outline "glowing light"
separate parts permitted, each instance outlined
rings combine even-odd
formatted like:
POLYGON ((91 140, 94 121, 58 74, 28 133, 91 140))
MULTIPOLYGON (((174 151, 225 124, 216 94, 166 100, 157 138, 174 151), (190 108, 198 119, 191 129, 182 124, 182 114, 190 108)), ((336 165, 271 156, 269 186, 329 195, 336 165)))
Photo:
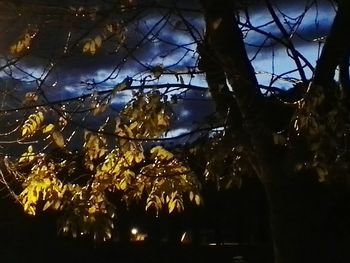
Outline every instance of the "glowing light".
POLYGON ((131 231, 132 236, 133 235, 137 235, 138 233, 138 229, 136 228, 132 228, 131 231))

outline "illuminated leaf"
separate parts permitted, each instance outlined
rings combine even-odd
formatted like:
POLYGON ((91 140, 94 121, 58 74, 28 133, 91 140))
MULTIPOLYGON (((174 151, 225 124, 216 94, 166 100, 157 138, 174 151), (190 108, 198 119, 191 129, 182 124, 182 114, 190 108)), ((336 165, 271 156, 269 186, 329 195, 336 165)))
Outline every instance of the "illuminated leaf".
POLYGON ((202 204, 201 203, 201 198, 197 193, 195 196, 195 203, 198 205, 202 204))
POLYGON ((23 38, 19 40, 14 44, 10 47, 10 52, 15 55, 23 53, 24 51, 29 49, 31 44, 32 38, 35 36, 36 32, 35 32, 32 34, 31 35, 28 31, 27 33, 25 33, 23 38))
POLYGON ((51 133, 54 129, 55 128, 54 124, 49 124, 45 126, 42 131, 44 134, 49 133, 51 133))
POLYGON ((65 143, 64 138, 61 132, 57 131, 53 131, 51 135, 53 140, 58 147, 60 148, 64 148, 65 147, 65 143))
POLYGON ((39 97, 37 93, 35 92, 27 92, 25 95, 25 99, 23 103, 25 105, 33 105, 36 101, 37 103, 37 101, 39 97))
POLYGON ((108 108, 108 104, 104 103, 103 104, 97 103, 98 104, 94 105, 94 108, 92 112, 93 114, 93 116, 97 116, 99 114, 106 112, 106 111, 108 108))
POLYGON ((84 146, 86 154, 87 159, 91 161, 102 157, 109 151, 106 147, 106 140, 105 138, 101 136, 95 135, 89 132, 86 132, 84 138, 85 136, 85 141, 84 146))
POLYGON ((86 53, 91 55, 95 55, 98 49, 101 48, 102 44, 102 37, 99 35, 94 38, 95 39, 90 39, 85 42, 83 46, 83 53, 86 53))
POLYGON ((33 151, 33 148, 31 144, 30 146, 28 146, 27 152, 23 153, 19 159, 18 163, 29 163, 33 161, 34 160, 35 160, 36 155, 33 151))
POLYGON ((32 169, 30 174, 23 184, 24 188, 18 197, 19 201, 23 206, 25 212, 31 215, 36 215, 36 206, 39 201, 46 201, 43 210, 45 210, 51 207, 55 209, 60 209, 60 200, 63 196, 64 190, 62 186, 62 182, 57 179, 55 175, 55 167, 53 164, 47 165, 43 162, 39 162, 38 164, 34 165, 32 169))
POLYGON ((42 112, 40 111, 37 113, 29 115, 28 119, 23 123, 25 124, 21 127, 22 133, 22 137, 29 137, 35 134, 42 126, 44 120, 44 116, 42 112))
POLYGON ((158 124, 159 126, 163 126, 168 127, 169 123, 169 120, 167 116, 163 114, 158 114, 157 119, 158 124))
POLYGON ((157 147, 153 147, 150 152, 151 152, 153 158, 156 158, 162 160, 170 160, 174 157, 172 153, 168 151, 161 146, 155 146, 157 147))
POLYGON ((106 24, 106 30, 111 33, 114 31, 113 26, 112 24, 108 24, 107 26, 106 24))
POLYGON ((189 198, 191 202, 194 198, 194 194, 193 191, 190 191, 189 194, 189 198))
POLYGON ((94 40, 95 43, 97 48, 100 48, 102 44, 102 40, 101 36, 96 36, 94 40))
POLYGON ((176 200, 172 200, 170 201, 169 201, 168 205, 169 213, 172 213, 176 206, 176 200))

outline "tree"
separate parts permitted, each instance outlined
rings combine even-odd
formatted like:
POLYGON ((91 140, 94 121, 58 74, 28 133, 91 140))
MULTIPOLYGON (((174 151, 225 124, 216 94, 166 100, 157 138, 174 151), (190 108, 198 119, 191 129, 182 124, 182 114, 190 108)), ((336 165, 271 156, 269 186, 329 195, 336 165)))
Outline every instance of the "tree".
MULTIPOLYGON (((265 123, 263 107, 266 107, 266 99, 260 91, 254 70, 246 53, 238 18, 234 16, 228 2, 215 3, 210 1, 203 1, 206 12, 206 43, 208 52, 216 60, 225 79, 233 89, 235 101, 241 113, 243 130, 248 136, 250 150, 253 151, 255 171, 263 184, 269 199, 271 214, 271 224, 276 262, 331 262, 334 258, 329 240, 333 238, 327 221, 333 208, 335 196, 331 189, 335 187, 336 191, 348 191, 346 186, 339 187, 339 182, 345 183, 346 173, 344 163, 346 144, 343 140, 346 135, 345 123, 347 123, 347 98, 349 57, 348 56, 349 42, 343 37, 349 33, 345 25, 349 22, 348 18, 349 6, 347 2, 340 2, 334 21, 311 79, 307 79, 303 71, 302 57, 290 41, 290 35, 280 21, 270 1, 265 1, 266 6, 284 38, 285 44, 294 60, 305 88, 296 104, 296 110, 290 117, 282 133, 276 133, 265 123), (337 65, 346 73, 339 83, 333 82, 337 65)), ((343 260, 339 252, 335 254, 339 261, 343 260)))
POLYGON ((275 262, 347 262, 346 245, 347 237, 340 234, 347 221, 338 217, 342 202, 346 202, 348 193, 348 153, 347 140, 349 132, 348 102, 349 74, 349 5, 347 1, 338 1, 334 8, 335 17, 325 40, 316 35, 310 40, 300 29, 310 12, 315 11, 315 28, 318 22, 317 11, 323 1, 307 1, 300 3, 301 9, 295 18, 276 2, 267 0, 254 3, 247 1, 220 1, 202 0, 201 5, 182 1, 105 1, 101 3, 90 2, 74 5, 35 1, 28 5, 20 1, 1 2, 10 15, 4 21, 21 21, 19 28, 5 32, 14 39, 5 44, 9 52, 3 52, 1 70, 11 78, 26 78, 35 81, 34 90, 23 92, 22 84, 18 93, 14 89, 18 82, 10 81, 10 90, 3 88, 3 117, 10 116, 2 135, 5 139, 2 144, 26 144, 24 152, 14 151, 14 157, 2 155, 2 178, 7 188, 28 213, 35 214, 38 209, 54 209, 65 212, 60 229, 73 233, 93 234, 97 238, 105 239, 110 237, 113 216, 116 211, 109 194, 121 195, 126 202, 133 200, 144 201, 146 209, 162 210, 165 205, 171 213, 174 209, 182 210, 185 199, 201 204, 200 185, 206 179, 215 181, 218 187, 239 186, 242 176, 257 176, 264 187, 269 202, 272 235, 274 244, 275 262), (172 118, 177 115, 185 100, 195 92, 205 92, 202 88, 193 84, 204 72, 212 98, 216 105, 216 112, 191 130, 171 138, 170 134, 172 118), (70 72, 78 74, 74 67, 83 65, 75 56, 84 53, 84 62, 99 63, 97 57, 112 56, 104 61, 110 70, 102 80, 96 80, 92 75, 81 79, 82 91, 75 97, 52 100, 53 87, 65 85, 62 81, 64 63, 71 65, 70 72), (272 53, 269 83, 259 83, 254 65, 258 55, 272 53), (182 138, 190 141, 189 152, 171 153, 168 145, 154 147, 149 142, 169 141, 182 138), (274 52, 283 49, 287 52, 289 61, 294 67, 286 72, 276 72, 274 52), (185 153, 195 158, 205 158, 204 176, 192 172, 190 166, 180 159, 185 153), (297 41, 302 41, 322 50, 317 61, 309 61, 297 41), (122 110, 115 111, 122 93, 130 96, 130 100, 122 110), (262 43, 256 45, 249 43, 250 34, 264 36, 262 43), (260 12, 271 16, 270 20, 261 22, 253 17, 260 12), (39 65, 41 69, 40 73, 29 70, 39 65), (177 83, 169 83, 169 76, 173 76, 177 83), (339 68, 339 79, 335 80, 335 74, 339 68), (247 50, 256 53, 249 58, 247 50), (170 30, 179 37, 171 37, 170 30), (52 37, 53 29, 59 32, 52 37), (200 30, 205 24, 205 34, 200 30), (31 17, 36 19, 28 25, 31 17))

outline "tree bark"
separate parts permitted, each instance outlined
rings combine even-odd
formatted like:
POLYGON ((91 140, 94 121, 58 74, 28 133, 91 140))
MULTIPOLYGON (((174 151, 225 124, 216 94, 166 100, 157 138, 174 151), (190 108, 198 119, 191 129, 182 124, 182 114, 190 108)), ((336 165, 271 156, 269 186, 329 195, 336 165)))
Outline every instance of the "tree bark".
POLYGON ((291 181, 287 182, 282 186, 276 187, 273 191, 269 191, 271 211, 270 218, 272 235, 274 243, 274 255, 276 263, 305 263, 309 262, 326 263, 336 262, 331 259, 335 256, 333 248, 331 240, 332 232, 328 222, 330 211, 330 198, 329 193, 325 187, 318 183, 306 180, 306 178, 295 178, 291 181))
POLYGON ((333 24, 327 38, 316 67, 313 79, 313 83, 322 86, 326 88, 331 86, 331 84, 334 80, 335 71, 337 66, 344 63, 344 59, 348 58, 349 51, 350 47, 350 41, 349 37, 350 33, 350 1, 341 1, 339 4, 337 13, 333 22, 333 24))

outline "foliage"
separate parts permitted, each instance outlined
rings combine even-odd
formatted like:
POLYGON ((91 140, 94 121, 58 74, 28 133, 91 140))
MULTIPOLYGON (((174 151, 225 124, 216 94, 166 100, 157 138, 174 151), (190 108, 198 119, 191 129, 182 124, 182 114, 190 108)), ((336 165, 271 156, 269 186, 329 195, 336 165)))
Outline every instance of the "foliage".
MULTIPOLYGON (((156 138, 163 134, 169 129, 171 112, 160 93, 155 90, 148 93, 141 93, 136 96, 135 100, 126 105, 115 121, 115 131, 116 139, 112 142, 107 142, 106 136, 85 130, 82 151, 82 158, 65 149, 65 144, 67 140, 62 132, 64 128, 59 131, 53 123, 46 124, 47 111, 43 109, 29 115, 19 130, 22 140, 33 138, 43 138, 61 152, 59 157, 44 153, 35 152, 36 145, 29 145, 27 149, 18 159, 13 161, 7 160, 10 174, 22 174, 16 181, 21 182, 22 190, 17 199, 23 206, 25 212, 31 215, 48 209, 61 211, 62 215, 59 221, 61 233, 71 233, 74 238, 80 235, 90 235, 97 240, 107 240, 111 238, 114 224, 113 219, 119 210, 108 200, 108 193, 119 192, 126 203, 138 201, 144 202, 146 210, 154 210, 158 213, 165 208, 171 213, 184 210, 184 197, 200 205, 201 199, 199 192, 200 185, 188 166, 178 160, 171 152, 160 146, 156 146, 152 148, 146 147, 142 141, 133 140, 133 138, 156 138), (82 173, 85 178, 78 180, 82 173)), ((60 124, 59 117, 55 122, 60 124)))
POLYGON ((97 240, 111 239, 118 208, 111 196, 119 196, 127 205, 137 202, 156 214, 182 212, 188 200, 200 206, 203 202, 200 192, 201 184, 206 181, 214 182, 218 189, 240 188, 243 176, 257 176, 266 182, 266 165, 281 167, 278 176, 304 175, 324 184, 347 182, 349 171, 349 109, 346 84, 341 81, 328 83, 315 83, 313 79, 317 72, 312 62, 308 61, 294 43, 295 38, 320 52, 324 39, 322 35, 315 38, 303 35, 304 18, 315 13, 315 28, 318 33, 318 1, 306 1, 304 8, 296 18, 281 7, 264 1, 271 19, 267 22, 256 22, 250 6, 254 1, 201 1, 203 6, 188 6, 186 1, 174 1, 172 6, 166 1, 129 1, 106 1, 93 5, 87 1, 70 4, 35 5, 0 2, 0 6, 10 14, 4 21, 11 25, 18 21, 18 26, 3 30, 8 36, 0 56, 1 84, 0 134, 1 161, 4 165, 1 181, 27 214, 35 215, 45 210, 54 210, 60 213, 59 226, 60 232, 74 236, 87 235, 97 240), (185 124, 188 104, 191 110, 208 113, 212 103, 201 104, 197 101, 214 100, 217 108, 201 121, 185 124), (272 67, 255 73, 252 64, 266 54, 271 57, 272 67), (223 30, 229 10, 239 35, 233 37, 230 30, 223 30), (274 56, 279 49, 286 51, 281 64, 274 56), (188 131, 172 137, 168 135, 179 127, 188 131), (244 61, 244 39, 251 56, 244 61), (209 89, 192 84, 204 82, 204 71, 209 89), (255 36, 262 38, 262 43, 256 45, 255 36), (179 143, 180 152, 173 146, 174 142, 179 143), (65 85, 74 78, 74 85, 65 85))

